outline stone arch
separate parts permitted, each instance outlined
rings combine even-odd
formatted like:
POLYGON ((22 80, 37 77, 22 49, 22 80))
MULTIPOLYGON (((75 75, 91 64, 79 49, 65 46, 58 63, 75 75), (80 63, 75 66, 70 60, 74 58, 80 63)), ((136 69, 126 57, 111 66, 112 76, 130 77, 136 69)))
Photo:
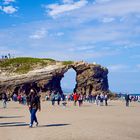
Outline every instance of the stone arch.
POLYGON ((32 73, 19 76, 15 77, 5 78, 4 80, 0 81, 0 90, 3 88, 8 87, 6 88, 11 87, 14 89, 16 88, 14 87, 24 87, 24 86, 29 84, 28 88, 27 89, 31 88, 32 86, 33 85, 40 90, 44 91, 51 90, 58 91, 61 95, 63 92, 60 84, 62 79, 67 71, 72 68, 75 70, 76 74, 76 84, 74 90, 78 93, 87 94, 91 93, 92 94, 96 94, 100 92, 104 92, 102 93, 108 92, 109 88, 108 84, 108 80, 107 76, 108 72, 107 68, 102 67, 101 65, 93 64, 89 64, 82 61, 80 62, 76 62, 72 64, 66 65, 57 65, 48 71, 48 69, 44 70, 45 69, 39 70, 38 70, 32 73))

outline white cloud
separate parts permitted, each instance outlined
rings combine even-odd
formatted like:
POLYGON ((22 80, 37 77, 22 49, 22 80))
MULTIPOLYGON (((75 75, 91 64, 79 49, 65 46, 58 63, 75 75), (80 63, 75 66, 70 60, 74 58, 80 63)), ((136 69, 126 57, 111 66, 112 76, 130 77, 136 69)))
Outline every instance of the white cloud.
POLYGON ((115 64, 117 65, 112 65, 108 66, 109 71, 112 72, 121 72, 128 71, 129 67, 129 66, 121 64, 115 64))
POLYGON ((12 6, 4 6, 0 8, 1 10, 7 14, 12 14, 16 12, 17 12, 17 8, 12 6))
POLYGON ((112 40, 113 42, 113 43, 119 40, 121 40, 122 36, 123 38, 123 33, 118 31, 119 27, 109 26, 110 27, 106 26, 102 26, 94 27, 88 26, 88 27, 80 29, 76 31, 75 32, 73 40, 75 40, 77 42, 89 42, 96 43, 105 41, 109 41, 111 43, 112 40))
POLYGON ((11 3, 15 2, 15 0, 4 0, 3 3, 3 4, 7 5, 11 3))
POLYGON ((140 69, 140 64, 137 64, 137 68, 140 69))
MULTIPOLYGON (((97 11, 95 5, 91 7, 89 3, 88 5, 81 9, 74 11, 70 12, 70 14, 66 16, 59 16, 58 18, 52 19, 51 18, 46 20, 46 21, 35 22, 26 24, 27 28, 23 26, 18 28, 17 27, 13 30, 10 31, 14 34, 12 38, 7 31, 4 36, 6 37, 1 37, 1 44, 3 45, 7 45, 8 43, 2 43, 7 37, 8 35, 10 39, 6 41, 9 42, 10 46, 15 43, 15 39, 17 42, 16 46, 20 46, 20 44, 27 44, 24 46, 34 47, 35 49, 34 51, 39 48, 46 51, 46 52, 56 50, 58 54, 62 53, 66 54, 65 58, 68 57, 75 58, 82 57, 80 56, 84 55, 86 60, 88 58, 94 59, 93 58, 107 57, 112 56, 113 53, 110 52, 110 50, 116 54, 113 55, 120 55, 120 53, 124 53, 126 52, 121 52, 124 45, 125 46, 133 42, 136 42, 134 36, 136 34, 140 34, 134 31, 138 25, 135 26, 135 23, 133 23, 133 17, 129 18, 132 19, 127 23, 118 23, 118 20, 116 20, 110 24, 98 24, 98 26, 95 20, 91 21, 93 22, 88 22, 90 18, 95 18, 99 10, 102 12, 100 17, 99 15, 99 19, 110 20, 114 20, 112 19, 105 19, 106 17, 109 18, 113 18, 113 16, 103 16, 104 9, 99 9, 99 7, 97 11), (89 11, 88 12, 88 7, 93 10, 96 9, 95 12, 94 13, 89 11), (126 41, 126 43, 123 43, 115 44, 119 42, 117 41, 126 41), (78 22, 84 17, 86 19, 82 22, 78 22), (49 45, 48 49, 47 47, 45 48, 46 44, 50 44, 49 45), (82 11, 83 10, 87 9, 87 13, 82 11), (17 34, 19 34, 18 38, 13 39, 15 38, 17 34), (103 50, 103 48, 108 48, 108 50, 103 50), (69 52, 74 55, 69 56, 69 52), (47 29, 45 32, 43 28, 47 29), (77 54, 75 54, 80 52, 77 57, 77 54), (59 37, 59 36, 63 36, 64 37, 59 37), (129 41, 127 44, 127 40, 129 41), (67 52, 65 52, 66 50, 67 48, 67 52), (89 18, 86 17, 89 16, 89 18), (93 47, 96 46, 96 48, 93 47), (23 34, 20 33, 22 32, 23 34)), ((120 3, 120 0, 117 1, 120 3)), ((100 5, 96 5, 97 7, 100 5)), ((53 57, 53 52, 52 55, 53 57)))
POLYGON ((58 32, 54 33, 48 35, 51 37, 60 37, 64 35, 64 32, 58 32))
POLYGON ((71 0, 63 0, 63 3, 73 3, 75 1, 71 0))
POLYGON ((105 3, 110 1, 112 0, 95 0, 95 3, 105 3))
POLYGON ((104 18, 103 17, 102 22, 107 23, 113 22, 115 19, 116 18, 104 18))
POLYGON ((53 17, 60 14, 70 11, 81 8, 81 7, 85 6, 88 2, 87 0, 80 0, 76 2, 65 0, 63 4, 53 4, 45 6, 48 12, 48 10, 49 10, 48 14, 53 17))
POLYGON ((81 10, 71 13, 71 16, 76 19, 79 18, 83 20, 83 21, 88 20, 88 21, 96 19, 103 19, 105 17, 121 18, 127 16, 127 15, 138 14, 136 15, 140 14, 140 1, 138 0, 120 0, 112 1, 112 0, 104 3, 101 3, 89 4, 81 9, 81 10))
POLYGON ((4 0, 0 3, 1 5, 0 6, 0 10, 5 13, 8 14, 12 14, 18 11, 18 10, 19 9, 11 4, 16 2, 16 0, 4 0))
POLYGON ((47 33, 47 30, 44 28, 41 29, 34 32, 36 33, 33 33, 33 34, 29 36, 29 38, 34 39, 41 39, 45 37, 47 33))
POLYGON ((140 54, 134 54, 136 55, 132 55, 131 58, 134 59, 140 59, 140 54))
POLYGON ((76 46, 69 48, 69 51, 73 52, 77 51, 75 52, 80 51, 88 52, 86 51, 90 52, 89 51, 94 49, 95 47, 96 49, 96 46, 88 45, 83 45, 85 46, 76 47, 76 46))
POLYGON ((65 34, 63 32, 60 32, 56 33, 56 36, 63 36, 65 34))
POLYGON ((89 59, 102 58, 108 56, 113 56, 116 54, 113 52, 102 52, 94 51, 86 53, 83 51, 77 53, 76 51, 67 51, 66 47, 65 49, 62 48, 58 50, 53 50, 47 51, 42 53, 41 56, 45 56, 56 59, 57 60, 75 60, 77 61, 89 59), (66 51, 63 51, 64 50, 66 51))

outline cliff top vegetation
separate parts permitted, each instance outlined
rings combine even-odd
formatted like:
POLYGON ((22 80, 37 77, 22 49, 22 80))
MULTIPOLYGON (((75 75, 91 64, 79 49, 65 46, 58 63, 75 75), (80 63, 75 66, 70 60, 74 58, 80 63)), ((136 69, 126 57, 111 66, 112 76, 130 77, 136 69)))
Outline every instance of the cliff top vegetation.
POLYGON ((73 63, 73 61, 57 61, 53 59, 49 58, 40 58, 24 57, 19 57, 15 58, 5 59, 0 60, 0 73, 5 71, 9 73, 12 73, 23 74, 27 73, 32 70, 42 68, 49 65, 53 65, 57 63, 61 63, 63 65, 68 65, 73 63))

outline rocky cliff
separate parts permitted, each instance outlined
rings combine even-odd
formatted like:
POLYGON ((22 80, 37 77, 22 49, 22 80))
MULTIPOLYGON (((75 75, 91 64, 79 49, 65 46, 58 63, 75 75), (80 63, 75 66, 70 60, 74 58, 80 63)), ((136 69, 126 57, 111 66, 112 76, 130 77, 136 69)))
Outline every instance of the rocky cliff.
POLYGON ((21 88, 26 91, 27 95, 28 93, 30 88, 33 87, 37 89, 38 91, 42 90, 43 91, 57 91, 61 93, 62 94, 63 92, 61 88, 61 83, 60 85, 61 80, 64 76, 64 75, 69 69, 73 68, 76 72, 76 82, 77 82, 74 90, 79 93, 86 94, 95 94, 103 92, 104 93, 108 92, 109 88, 108 83, 108 77, 107 79, 108 72, 107 68, 102 67, 101 65, 94 64, 90 64, 80 61, 82 62, 65 63, 63 62, 51 63, 48 65, 40 67, 37 67, 27 72, 22 74, 16 73, 12 74, 7 70, 3 70, 2 66, 0 70, 1 71, 0 76, 0 91, 6 90, 7 88, 10 93, 17 92, 21 88))
POLYGON ((74 65, 73 66, 74 70, 75 69, 77 75, 76 78, 77 83, 75 89, 77 92, 85 94, 93 94, 104 93, 108 92, 109 87, 108 84, 108 79, 107 74, 108 76, 108 72, 107 68, 105 68, 99 65, 95 64, 90 64, 82 62, 79 62, 74 65))

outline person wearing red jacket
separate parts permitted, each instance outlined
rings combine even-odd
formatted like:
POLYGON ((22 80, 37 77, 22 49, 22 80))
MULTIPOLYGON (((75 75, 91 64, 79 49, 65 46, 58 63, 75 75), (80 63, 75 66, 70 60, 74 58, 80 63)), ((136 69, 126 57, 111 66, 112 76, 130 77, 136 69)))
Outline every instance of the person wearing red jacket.
POLYGON ((73 95, 74 102, 74 106, 76 106, 76 103, 78 99, 78 94, 75 92, 73 95))

